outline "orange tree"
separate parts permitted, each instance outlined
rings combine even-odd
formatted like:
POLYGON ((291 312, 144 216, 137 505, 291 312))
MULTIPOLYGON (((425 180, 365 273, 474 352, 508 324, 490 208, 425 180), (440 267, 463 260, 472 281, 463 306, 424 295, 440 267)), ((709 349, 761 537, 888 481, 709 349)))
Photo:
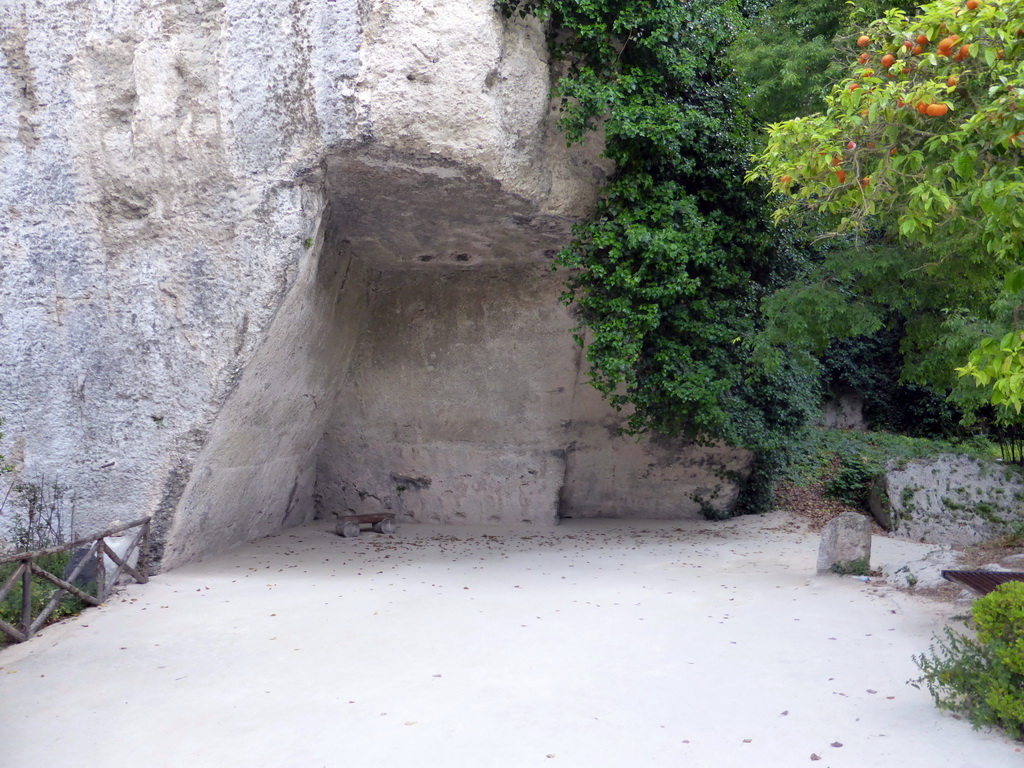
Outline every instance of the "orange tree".
MULTIPOLYGON (((855 297, 899 295, 911 324, 919 325, 918 347, 947 345, 939 329, 963 339, 998 335, 1016 325, 1024 289, 1024 102, 1024 3, 1014 0, 941 0, 922 6, 914 17, 895 9, 869 23, 848 39, 846 76, 833 87, 822 113, 769 126, 768 140, 747 178, 767 181, 778 198, 775 221, 813 221, 829 235, 851 237, 869 245, 887 237, 905 245, 872 263, 871 248, 838 251, 845 262, 827 265, 821 276, 855 297)), ((992 362, 980 346, 960 374, 974 373, 992 362)), ((992 390, 998 404, 1006 404, 1006 381, 992 390)))

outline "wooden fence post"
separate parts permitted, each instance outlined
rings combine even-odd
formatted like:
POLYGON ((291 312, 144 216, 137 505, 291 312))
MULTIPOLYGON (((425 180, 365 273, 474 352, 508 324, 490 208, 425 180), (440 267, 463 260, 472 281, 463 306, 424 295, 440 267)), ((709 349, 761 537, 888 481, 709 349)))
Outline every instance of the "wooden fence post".
POLYGON ((32 622, 32 562, 30 557, 26 557, 24 561, 24 570, 22 576, 22 603, 21 630, 27 638, 32 622))
POLYGON ((25 641, 41 628, 66 593, 70 593, 89 605, 98 605, 108 597, 122 572, 128 572, 139 584, 148 582, 148 548, 151 518, 147 517, 113 527, 94 535, 38 551, 0 556, 0 565, 17 562, 15 569, 0 586, 0 600, 16 588, 18 577, 22 580, 20 628, 0 620, 0 631, 16 642, 25 641), (65 579, 49 572, 34 562, 36 558, 68 551, 89 543, 93 544, 88 553, 65 579), (32 584, 35 575, 59 587, 38 616, 33 621, 32 584), (88 562, 96 557, 97 593, 95 597, 79 589, 73 583, 88 562), (105 538, 141 526, 140 530, 131 541, 123 558, 105 543, 105 538), (105 559, 109 555, 116 567, 108 580, 106 573, 105 559), (134 568, 128 564, 131 552, 138 549, 139 558, 134 568))

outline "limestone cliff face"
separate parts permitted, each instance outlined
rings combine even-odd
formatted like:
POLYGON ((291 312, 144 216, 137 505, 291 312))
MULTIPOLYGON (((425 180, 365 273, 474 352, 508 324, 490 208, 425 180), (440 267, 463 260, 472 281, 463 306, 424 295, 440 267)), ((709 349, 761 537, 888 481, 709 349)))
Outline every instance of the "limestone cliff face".
POLYGON ((544 36, 535 24, 503 21, 488 0, 278 3, 252 0, 144 2, 11 0, 0 28, 0 411, 6 419, 4 449, 26 479, 59 478, 76 492, 81 532, 150 513, 158 517, 158 553, 165 568, 311 518, 317 505, 326 512, 385 505, 412 519, 554 522, 559 506, 579 514, 643 514, 643 504, 625 500, 614 488, 645 489, 657 515, 690 514, 689 491, 718 484, 721 470, 743 466, 743 456, 640 445, 624 460, 604 437, 615 416, 599 406, 581 410, 579 356, 567 332, 573 321, 557 301, 559 279, 546 268, 574 218, 587 213, 606 171, 595 147, 569 151, 554 128, 544 36), (575 464, 586 487, 568 479, 575 464))

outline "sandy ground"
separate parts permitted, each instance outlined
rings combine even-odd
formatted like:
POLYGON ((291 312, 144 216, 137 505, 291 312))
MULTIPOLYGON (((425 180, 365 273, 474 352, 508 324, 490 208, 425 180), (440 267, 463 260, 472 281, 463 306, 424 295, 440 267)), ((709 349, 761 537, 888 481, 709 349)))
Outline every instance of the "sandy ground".
MULTIPOLYGON (((429 767, 622 766, 773 767, 778 766, 931 768, 1024 766, 1020 745, 936 711, 926 693, 905 684, 917 671, 911 660, 948 618, 966 607, 902 594, 880 583, 813 574, 818 541, 793 518, 780 514, 718 523, 569 521, 553 530, 402 526, 396 536, 335 537, 328 522, 292 530, 128 588, 105 605, 0 652, 0 766, 164 766, 429 767)), ((912 555, 915 545, 876 538, 873 565, 912 555)))

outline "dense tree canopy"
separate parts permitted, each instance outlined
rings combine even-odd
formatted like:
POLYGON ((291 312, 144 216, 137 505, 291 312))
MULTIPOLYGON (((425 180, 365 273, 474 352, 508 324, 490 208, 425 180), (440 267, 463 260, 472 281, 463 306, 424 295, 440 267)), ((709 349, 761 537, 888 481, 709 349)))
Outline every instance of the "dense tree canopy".
MULTIPOLYGON (((753 16, 730 49, 730 59, 747 94, 747 105, 756 118, 764 122, 772 122, 806 115, 821 110, 829 87, 843 75, 843 67, 836 54, 834 39, 849 26, 851 6, 844 0, 799 0, 795 2, 767 2, 765 9, 754 3, 747 4, 753 16)), ((861 13, 879 15, 887 9, 896 7, 909 10, 917 5, 903 0, 860 0, 861 13)))
MULTIPOLYGON (((896 9, 860 28, 847 42, 848 74, 833 88, 822 113, 773 125, 750 179, 768 181, 780 200, 776 219, 824 228, 826 234, 858 240, 858 250, 842 249, 843 261, 825 258, 816 272, 817 284, 800 292, 800 299, 820 310, 829 305, 843 308, 842 324, 862 322, 864 331, 879 323, 880 309, 897 310, 906 318, 912 374, 936 384, 951 383, 953 360, 963 362, 978 340, 1014 327, 1024 281, 1020 276, 1024 222, 1023 114, 1018 107, 1024 83, 1024 6, 1016 0, 938 0, 911 17, 896 9)), ((973 358, 982 369, 995 358, 979 351, 973 358)), ((824 326, 837 319, 824 310, 824 326)))

